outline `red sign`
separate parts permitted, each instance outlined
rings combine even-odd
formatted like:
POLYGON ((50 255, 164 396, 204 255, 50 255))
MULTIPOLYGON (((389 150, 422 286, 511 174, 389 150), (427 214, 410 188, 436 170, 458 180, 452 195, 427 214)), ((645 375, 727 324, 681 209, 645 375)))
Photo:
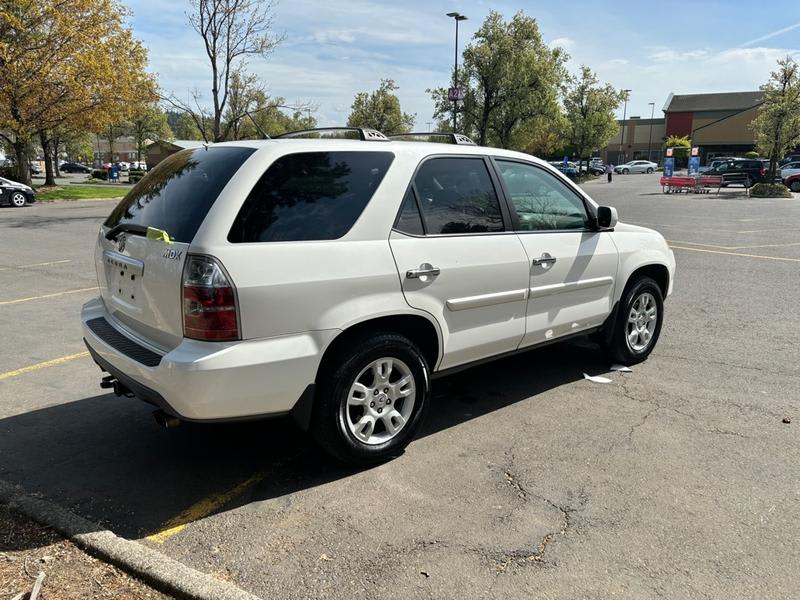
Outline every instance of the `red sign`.
POLYGON ((667 148, 666 151, 666 156, 668 157, 672 157, 673 155, 673 148, 667 148))
POLYGON ((699 156, 699 147, 692 147, 691 152, 691 156, 699 156))

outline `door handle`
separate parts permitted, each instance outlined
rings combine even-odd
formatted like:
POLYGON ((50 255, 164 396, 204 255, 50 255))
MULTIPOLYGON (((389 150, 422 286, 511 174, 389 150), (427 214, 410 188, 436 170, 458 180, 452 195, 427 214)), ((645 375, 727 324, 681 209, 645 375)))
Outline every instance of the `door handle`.
POLYGON ((557 261, 557 259, 548 253, 543 253, 540 257, 532 260, 532 264, 535 266, 541 266, 549 264, 555 264, 557 261))
POLYGON ((427 263, 423 263, 420 268, 408 270, 406 272, 406 278, 411 279, 415 279, 428 276, 433 277, 440 275, 440 269, 433 266, 427 263))

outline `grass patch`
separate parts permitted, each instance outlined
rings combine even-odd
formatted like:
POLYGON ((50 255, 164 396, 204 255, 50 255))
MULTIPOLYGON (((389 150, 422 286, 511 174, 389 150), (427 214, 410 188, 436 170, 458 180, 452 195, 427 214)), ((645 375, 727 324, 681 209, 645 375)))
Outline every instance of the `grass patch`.
POLYGON ((94 199, 119 198, 125 195, 131 189, 127 187, 77 185, 73 184, 68 186, 42 187, 38 188, 36 192, 36 201, 73 200, 94 199))
POLYGON ((787 187, 781 184, 759 183, 750 188, 750 197, 771 198, 792 198, 793 196, 787 187))

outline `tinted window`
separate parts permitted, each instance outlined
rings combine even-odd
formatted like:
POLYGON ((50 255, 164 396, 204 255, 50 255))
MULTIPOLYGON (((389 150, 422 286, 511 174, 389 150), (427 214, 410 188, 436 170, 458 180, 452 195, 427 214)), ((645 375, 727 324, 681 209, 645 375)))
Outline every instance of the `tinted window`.
POLYGON ((499 160, 497 163, 520 222, 519 229, 523 231, 542 230, 585 229, 588 224, 586 211, 582 199, 563 182, 553 175, 541 168, 521 163, 499 160))
POLYGON ((228 147, 204 147, 177 152, 163 160, 139 182, 131 190, 116 207, 105 222, 106 226, 113 227, 121 223, 131 223, 161 229, 167 232, 173 240, 190 243, 222 189, 247 158, 255 151, 250 148, 228 147))
POLYGON ((409 189, 404 200, 402 208, 396 224, 395 229, 402 232, 417 235, 424 235, 424 230, 420 214, 418 208, 413 189, 409 189))
POLYGON ((449 234, 503 231, 503 222, 498 199, 486 166, 482 158, 436 158, 425 161, 415 177, 414 183, 428 234, 449 234))
POLYGON ((278 159, 269 167, 248 196, 235 220, 228 237, 231 242, 256 242, 336 239, 348 232, 373 195, 393 160, 393 154, 386 152, 309 152, 286 155, 278 159))

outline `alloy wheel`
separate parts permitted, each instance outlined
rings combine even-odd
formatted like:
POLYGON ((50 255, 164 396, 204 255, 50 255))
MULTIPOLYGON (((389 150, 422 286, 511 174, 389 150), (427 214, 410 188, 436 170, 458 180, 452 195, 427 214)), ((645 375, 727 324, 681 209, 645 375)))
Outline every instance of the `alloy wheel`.
POLYGON ((629 349, 637 354, 646 350, 652 341, 657 324, 658 310, 655 297, 649 292, 643 292, 632 303, 626 326, 626 339, 629 349))
POLYGON ((21 193, 17 192, 12 195, 11 199, 11 203, 16 207, 21 207, 25 205, 26 201, 25 196, 21 193))
POLYGON ((416 383, 410 368, 402 361, 396 358, 384 357, 373 361, 360 371, 349 391, 346 404, 343 408, 344 418, 350 432, 359 441, 368 445, 382 444, 396 437, 410 419, 415 404, 416 390, 416 383))

